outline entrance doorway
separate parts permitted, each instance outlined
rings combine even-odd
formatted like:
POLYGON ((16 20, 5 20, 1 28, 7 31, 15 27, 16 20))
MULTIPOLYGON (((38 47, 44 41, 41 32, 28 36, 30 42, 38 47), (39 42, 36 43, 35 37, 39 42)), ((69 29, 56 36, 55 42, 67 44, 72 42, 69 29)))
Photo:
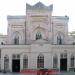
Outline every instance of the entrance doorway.
POLYGON ((20 59, 13 59, 12 62, 12 72, 20 72, 20 59))
POLYGON ((67 71, 67 58, 63 58, 61 59, 60 60, 60 71, 67 71))

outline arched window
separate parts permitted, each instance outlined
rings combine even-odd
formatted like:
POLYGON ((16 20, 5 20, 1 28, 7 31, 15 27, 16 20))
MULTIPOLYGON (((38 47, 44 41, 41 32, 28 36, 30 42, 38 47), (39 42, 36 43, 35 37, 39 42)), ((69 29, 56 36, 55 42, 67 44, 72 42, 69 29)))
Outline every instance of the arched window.
POLYGON ((3 41, 2 43, 1 41, 1 45, 4 45, 3 41))
POLYGON ((36 35, 36 40, 41 39, 42 39, 42 37, 41 32, 37 32, 36 35))
POLYGON ((72 54, 70 59, 71 63, 71 67, 74 67, 74 55, 72 54))
POLYGON ((61 54, 60 55, 61 60, 62 59, 67 58, 67 53, 63 53, 61 54))
POLYGON ((58 59, 57 55, 54 55, 53 58, 53 68, 58 68, 58 59))
POLYGON ((19 44, 20 34, 20 33, 16 31, 16 32, 13 33, 13 36, 14 44, 17 45, 19 44))
POLYGON ((19 44, 19 36, 15 36, 14 40, 14 44, 17 45, 19 44))
POLYGON ((61 36, 57 36, 57 44, 61 45, 62 44, 62 40, 61 36))
POLYGON ((56 36, 57 40, 57 44, 61 45, 62 44, 64 43, 64 34, 62 32, 58 31, 57 34, 57 38, 56 36))
POLYGON ((4 58, 4 70, 7 71, 9 70, 9 57, 6 55, 4 58))
POLYGON ((13 54, 12 57, 12 59, 20 59, 20 55, 18 54, 13 54))
POLYGON ((26 55, 24 55, 23 60, 23 69, 27 69, 28 67, 28 56, 26 55))
POLYGON ((44 68, 44 56, 42 54, 38 56, 37 59, 37 68, 44 68))

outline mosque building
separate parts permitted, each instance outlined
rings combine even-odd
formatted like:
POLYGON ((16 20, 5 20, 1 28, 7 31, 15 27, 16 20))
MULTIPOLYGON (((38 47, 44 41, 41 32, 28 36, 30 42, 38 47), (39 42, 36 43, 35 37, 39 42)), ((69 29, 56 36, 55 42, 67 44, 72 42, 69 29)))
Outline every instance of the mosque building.
POLYGON ((67 16, 52 16, 53 9, 53 5, 52 4, 48 6, 47 6, 40 2, 39 2, 34 5, 26 4, 26 15, 14 16, 7 16, 8 25, 7 34, 8 35, 0 35, 0 70, 10 71, 11 72, 20 72, 21 70, 28 69, 49 68, 47 69, 59 69, 59 71, 69 71, 70 68, 74 68, 75 66, 75 40, 74 36, 68 35, 68 25, 69 17, 67 16))

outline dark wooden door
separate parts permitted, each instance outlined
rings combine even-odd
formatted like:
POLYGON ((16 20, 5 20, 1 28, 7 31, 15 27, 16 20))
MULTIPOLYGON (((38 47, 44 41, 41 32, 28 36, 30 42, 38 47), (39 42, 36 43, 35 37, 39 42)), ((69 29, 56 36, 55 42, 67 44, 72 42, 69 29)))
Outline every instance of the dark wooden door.
POLYGON ((12 72, 20 72, 20 59, 15 59, 13 60, 12 61, 12 72))
POLYGON ((64 59, 60 59, 60 71, 67 71, 67 59, 66 58, 64 59))

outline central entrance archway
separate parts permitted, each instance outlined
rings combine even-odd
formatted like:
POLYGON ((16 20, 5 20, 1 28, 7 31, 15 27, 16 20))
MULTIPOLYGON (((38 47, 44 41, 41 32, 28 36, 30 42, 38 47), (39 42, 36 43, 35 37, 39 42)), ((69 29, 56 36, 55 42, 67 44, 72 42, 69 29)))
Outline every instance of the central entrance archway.
POLYGON ((20 55, 18 54, 13 54, 12 59, 12 72, 20 72, 20 55))
POLYGON ((62 53, 60 56, 60 71, 67 71, 67 53, 62 53))
POLYGON ((12 62, 12 72, 20 72, 20 59, 13 59, 12 62))
POLYGON ((60 71, 67 71, 67 58, 63 58, 65 59, 60 59, 60 71))

